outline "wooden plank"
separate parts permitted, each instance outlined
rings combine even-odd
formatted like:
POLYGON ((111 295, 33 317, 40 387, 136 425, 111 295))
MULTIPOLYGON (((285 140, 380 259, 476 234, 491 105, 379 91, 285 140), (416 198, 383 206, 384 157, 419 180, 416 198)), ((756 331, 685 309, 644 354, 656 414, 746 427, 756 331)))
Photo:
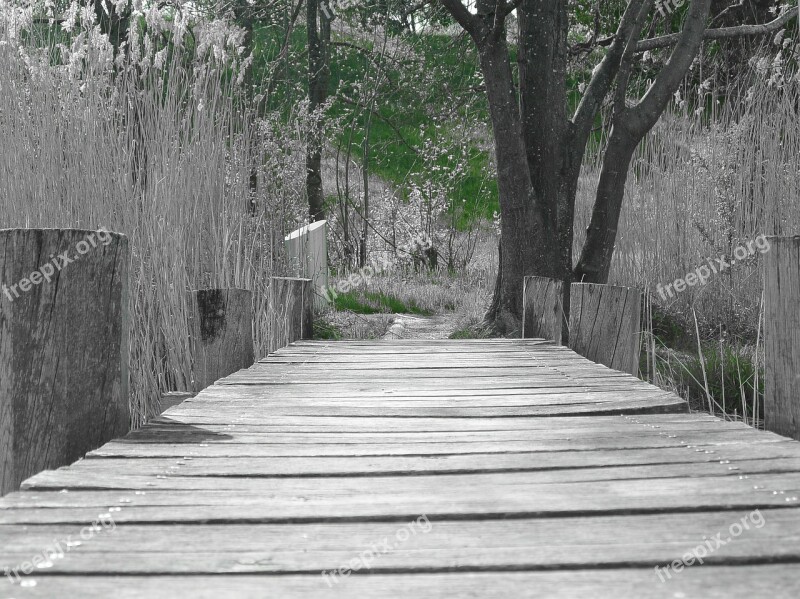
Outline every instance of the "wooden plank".
MULTIPOLYGON (((47 575, 66 573, 213 574, 272 573, 316 573, 337 568, 354 556, 371 549, 370 565, 379 571, 414 570, 438 572, 495 568, 536 570, 546 568, 643 567, 680 559, 684 552, 722 531, 727 542, 707 557, 705 565, 740 564, 762 557, 765 547, 780 542, 773 552, 775 560, 800 561, 800 512, 796 509, 772 510, 752 514, 748 512, 724 512, 583 518, 524 519, 509 521, 433 521, 423 515, 407 523, 393 522, 232 526, 219 525, 121 526, 101 532, 63 559, 54 559, 47 575), (750 528, 734 539, 729 532, 731 526, 744 520, 750 528)), ((17 526, 0 528, 7 541, 0 553, 0 568, 13 568, 21 561, 53 543, 53 535, 17 526)), ((56 539, 77 536, 74 528, 61 526, 51 529, 56 539)))
POLYGON ((312 280, 309 290, 312 294, 312 301, 320 308, 326 305, 325 293, 328 287, 329 281, 327 242, 327 223, 324 219, 299 228, 286 236, 284 242, 289 270, 294 276, 312 280))
POLYGON ((634 375, 638 373, 641 305, 641 291, 631 288, 579 283, 571 284, 569 340, 569 347, 591 360, 634 375))
POLYGON ((427 357, 422 343, 409 344, 371 357, 369 347, 387 347, 381 343, 319 347, 305 341, 204 391, 125 438, 109 443, 68 468, 42 472, 0 502, 0 568, 14 568, 58 539, 70 538, 98 519, 110 525, 27 578, 36 586, 8 586, 14 596, 177 596, 307 597, 496 596, 545 596, 672 597, 682 592, 704 597, 756 596, 769 584, 770 597, 795 596, 800 549, 800 444, 704 414, 646 414, 641 411, 686 408, 677 396, 592 363, 565 349, 505 341, 455 346, 471 350, 447 353, 447 344, 435 344, 427 357), (654 568, 681 558, 705 540, 725 531, 756 510, 764 522, 716 550, 701 568, 689 568, 662 584, 654 568), (377 556, 370 566, 328 585, 320 571, 340 568, 372 546, 390 538, 413 520, 431 525, 377 556), (576 416, 617 410, 625 416, 576 416), (753 576, 745 581, 736 578, 743 569, 753 576), (505 350, 522 347, 528 355, 505 350))
POLYGON ((205 389, 216 381, 253 364, 254 360, 252 292, 244 289, 204 289, 189 292, 189 329, 192 364, 193 388, 195 392, 205 389))
POLYGON ((45 503, 47 509, 0 509, 0 525, 85 524, 91 522, 114 506, 113 519, 118 524, 236 524, 365 521, 404 521, 425 514, 432 520, 506 519, 645 514, 749 510, 772 508, 789 509, 798 505, 800 474, 754 474, 743 480, 731 477, 610 480, 548 484, 512 482, 527 473, 514 474, 492 474, 425 477, 404 477, 402 486, 386 486, 384 479, 372 480, 364 477, 326 479, 322 486, 317 479, 272 479, 273 492, 241 490, 234 494, 227 490, 148 490, 145 495, 112 491, 50 492, 45 503), (56 507, 71 502, 81 504, 56 507))
POLYGON ((313 289, 311 279, 272 277, 270 281, 268 317, 269 321, 269 336, 268 351, 271 353, 299 339, 310 339, 313 335, 313 289))
POLYGON ((561 344, 563 340, 564 319, 563 300, 563 282, 545 277, 525 276, 523 287, 523 315, 522 338, 541 338, 561 344))
MULTIPOLYGON (((188 455, 169 458, 144 458, 116 459, 113 465, 104 460, 85 460, 71 470, 45 471, 26 481, 23 488, 42 490, 80 489, 199 490, 261 490, 267 494, 273 490, 270 480, 255 481, 247 479, 380 476, 384 477, 525 472, 537 473, 532 479, 539 484, 675 477, 693 478, 734 477, 771 473, 797 473, 800 469, 800 457, 751 458, 720 460, 706 454, 695 457, 688 453, 668 452, 677 459, 674 463, 659 462, 654 450, 641 450, 639 458, 643 462, 650 455, 651 464, 633 465, 623 463, 633 458, 633 451, 628 450, 624 456, 594 452, 588 457, 573 453, 554 460, 547 455, 540 466, 532 453, 443 455, 431 460, 428 456, 373 457, 258 458, 244 460, 233 458, 211 458, 188 455), (124 481, 119 475, 110 476, 113 467, 125 472, 124 481), (726 462, 735 464, 736 470, 730 470, 726 462), (586 457, 587 465, 581 466, 581 457, 586 457), (604 461, 605 465, 598 466, 592 463, 604 461), (621 464, 608 465, 615 460, 621 464)), ((9 497, 6 507, 22 506, 23 497, 9 497)), ((34 507, 42 499, 38 498, 28 507, 34 507)), ((769 453, 780 455, 779 447, 769 453)))
MULTIPOLYGON (((191 445, 194 455, 209 457, 347 456, 464 454, 468 453, 585 451, 592 450, 648 448, 690 445, 698 447, 717 446, 746 442, 755 445, 765 443, 782 443, 785 439, 777 435, 757 435, 747 430, 714 435, 706 433, 681 433, 680 439, 657 435, 641 436, 615 436, 531 438, 515 440, 454 441, 425 439, 412 442, 407 440, 353 443, 345 439, 334 442, 299 443, 272 441, 270 437, 257 442, 251 437, 216 441, 210 437, 200 448, 199 444, 181 444, 169 437, 160 441, 152 440, 146 443, 123 440, 111 442, 87 454, 87 457, 167 457, 186 454, 187 445, 191 445)), ((228 433, 236 432, 232 426, 228 433)))
POLYGON ((467 420, 459 418, 437 417, 426 418, 416 417, 377 417, 371 418, 319 416, 307 416, 301 419, 291 416, 264 414, 247 415, 229 412, 212 418, 191 415, 181 416, 175 415, 158 417, 151 423, 172 426, 188 425, 195 428, 197 433, 210 435, 231 424, 245 425, 249 428, 257 427, 267 431, 305 431, 324 430, 328 431, 371 432, 377 430, 418 432, 492 430, 504 431, 513 430, 540 430, 555 427, 572 428, 581 430, 621 426, 630 429, 625 422, 629 421, 646 428, 652 428, 655 433, 680 431, 693 428, 704 423, 721 427, 735 427, 743 430, 751 428, 740 422, 726 422, 705 413, 638 415, 605 418, 587 418, 580 416, 562 416, 543 419, 536 417, 489 417, 478 420, 467 420))
POLYGON ((117 233, 71 229, 0 229, 0 495, 17 488, 21 481, 39 471, 67 464, 108 440, 128 432, 130 419, 128 384, 128 282, 129 254, 127 237, 117 233))
POLYGON ((358 596, 379 599, 416 596, 432 599, 451 599, 455 597, 479 597, 484 599, 531 598, 584 599, 588 597, 605 597, 623 599, 694 597, 706 599, 749 599, 766 596, 772 599, 795 599, 800 588, 796 572, 796 564, 763 564, 753 565, 690 567, 662 585, 652 568, 596 569, 516 572, 512 571, 431 573, 417 572, 377 574, 366 575, 360 571, 330 584, 318 573, 308 575, 168 576, 93 576, 90 581, 80 577, 58 576, 36 576, 36 586, 25 588, 25 595, 19 595, 20 588, 4 580, 2 588, 21 596, 34 598, 77 597, 84 599, 131 599, 135 598, 168 599, 188 595, 196 599, 218 599, 222 597, 235 597, 243 599, 329 597, 333 599, 351 599, 358 596))
MULTIPOLYGON (((200 430, 190 426, 160 424, 148 425, 127 435, 121 441, 129 443, 147 443, 154 442, 178 444, 198 443, 211 438, 216 443, 279 443, 302 444, 331 443, 374 443, 465 442, 473 443, 564 439, 569 440, 578 435, 587 442, 593 439, 617 438, 621 436, 640 438, 677 438, 676 434, 669 435, 665 432, 657 437, 654 432, 644 427, 633 428, 628 422, 613 422, 594 428, 570 428, 553 423, 550 428, 505 430, 439 431, 345 430, 330 431, 309 429, 302 431, 273 429, 262 425, 240 426, 234 424, 210 426, 200 430)), ((712 423, 700 423, 668 430, 681 432, 680 441, 686 441, 688 435, 702 435, 702 439, 728 438, 730 432, 745 432, 755 439, 782 437, 774 435, 762 435, 756 431, 737 426, 718 426, 712 423)))
POLYGON ((798 383, 800 379, 800 314, 797 309, 800 304, 800 236, 790 237, 768 237, 767 248, 771 250, 764 255, 764 357, 765 363, 764 414, 765 426, 768 430, 800 440, 800 401, 797 396, 798 383))

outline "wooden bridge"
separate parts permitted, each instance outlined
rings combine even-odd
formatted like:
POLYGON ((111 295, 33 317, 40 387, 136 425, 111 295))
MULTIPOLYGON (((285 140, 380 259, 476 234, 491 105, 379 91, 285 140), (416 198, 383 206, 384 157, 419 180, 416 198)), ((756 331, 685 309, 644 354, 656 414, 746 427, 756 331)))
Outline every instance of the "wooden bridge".
POLYGON ((800 590, 800 443, 702 414, 689 414, 679 398, 622 373, 595 364, 565 348, 537 340, 486 341, 298 342, 212 386, 127 437, 109 443, 69 467, 40 473, 0 501, 0 564, 5 569, 0 598, 104 598, 481 597, 700 597, 797 597, 800 590))

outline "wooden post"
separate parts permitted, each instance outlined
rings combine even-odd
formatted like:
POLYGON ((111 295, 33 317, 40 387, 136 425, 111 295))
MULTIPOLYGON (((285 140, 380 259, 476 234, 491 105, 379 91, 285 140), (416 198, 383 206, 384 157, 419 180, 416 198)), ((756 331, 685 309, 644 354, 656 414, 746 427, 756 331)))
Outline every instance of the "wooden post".
POLYGON ((321 308, 326 306, 325 291, 328 287, 329 281, 327 246, 327 222, 322 219, 294 231, 285 238, 285 247, 289 264, 290 274, 299 277, 312 279, 312 290, 315 294, 314 303, 321 308))
POLYGON ((253 319, 252 292, 244 289, 204 289, 190 292, 189 325, 193 364, 193 387, 196 393, 211 385, 216 381, 237 371, 252 366, 255 360, 252 327, 253 319))
POLYGON ((130 427, 128 353, 128 286, 129 254, 127 237, 117 233, 68 229, 0 229, 0 495, 16 490, 22 481, 41 471, 67 465, 112 439, 126 434, 130 427))
POLYGON ((563 315, 563 282, 545 277, 529 276, 524 278, 523 297, 523 323, 522 338, 541 338, 554 341, 562 345, 563 315))
POLYGON ((272 277, 270 288, 269 317, 269 343, 268 352, 272 353, 299 339, 311 339, 313 335, 313 308, 314 294, 312 286, 313 282, 309 279, 272 277))
POLYGON ((571 301, 569 335, 569 347, 590 360, 633 375, 638 374, 641 307, 641 291, 632 288, 595 284, 573 283, 571 287, 571 301))
POLYGON ((790 237, 768 237, 769 250, 764 253, 764 346, 765 356, 764 419, 766 429, 781 435, 800 440, 800 399, 797 394, 800 389, 800 236, 790 237))

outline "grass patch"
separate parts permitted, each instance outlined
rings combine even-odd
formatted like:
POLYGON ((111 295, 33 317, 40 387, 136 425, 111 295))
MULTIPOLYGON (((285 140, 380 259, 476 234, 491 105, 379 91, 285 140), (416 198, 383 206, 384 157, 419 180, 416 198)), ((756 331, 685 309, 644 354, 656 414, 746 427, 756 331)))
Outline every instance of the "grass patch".
POLYGON ((422 308, 414 300, 404 301, 398 298, 384 293, 358 290, 342 293, 334 299, 334 306, 337 311, 349 311, 354 313, 367 315, 372 314, 403 313, 424 316, 433 315, 432 311, 422 308))
MULTIPOLYGON (((742 345, 735 343, 727 343, 703 342, 699 350, 693 353, 661 347, 657 350, 656 369, 656 385, 672 390, 686 399, 693 410, 722 415, 754 425, 763 422, 763 407, 764 375, 758 354, 752 345, 742 345)), ((643 353, 642 372, 646 366, 643 353)))
POLYGON ((337 341, 346 338, 341 328, 335 324, 324 320, 315 320, 313 327, 313 339, 318 340, 333 340, 337 341))
POLYGON ((460 339, 486 339, 491 337, 490 333, 486 328, 479 325, 469 326, 459 328, 449 335, 449 339, 457 340, 460 339))

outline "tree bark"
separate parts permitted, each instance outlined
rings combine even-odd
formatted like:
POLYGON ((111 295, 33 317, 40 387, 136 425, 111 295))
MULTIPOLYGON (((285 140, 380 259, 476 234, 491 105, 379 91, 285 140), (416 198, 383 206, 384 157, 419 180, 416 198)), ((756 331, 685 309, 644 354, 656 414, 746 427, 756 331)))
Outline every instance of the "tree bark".
MULTIPOLYGON (((639 143, 658 121, 695 58, 700 48, 712 0, 695 0, 690 7, 680 38, 667 62, 643 98, 631 109, 624 106, 627 77, 623 77, 619 105, 615 111, 612 132, 604 158, 592 216, 585 243, 573 277, 577 282, 606 283, 608 279, 629 166, 634 152, 639 143)), ((633 51, 636 44, 632 39, 628 48, 633 51)))
POLYGON ((498 170, 498 184, 501 214, 501 237, 497 296, 487 317, 499 332, 508 334, 520 331, 522 311, 522 293, 524 276, 534 274, 556 278, 561 275, 553 213, 544 216, 536 189, 532 183, 527 153, 523 137, 522 120, 512 74, 505 35, 484 42, 479 49, 480 62, 489 101, 498 170))
POLYGON ((603 283, 607 281, 616 238, 617 229, 630 162, 640 138, 622 124, 613 127, 603 162, 595 200, 595 204, 580 260, 574 271, 574 281, 582 283, 603 283))
MULTIPOLYGON (((630 0, 604 58, 599 64, 571 121, 566 116, 567 5, 561 0, 477 0, 477 14, 472 14, 460 0, 439 0, 473 40, 480 56, 494 136, 501 218, 500 270, 488 318, 500 332, 510 333, 518 324, 522 311, 522 288, 524 275, 538 275, 567 281, 606 282, 609 272, 630 162, 639 142, 656 123, 698 53, 704 36, 711 0, 694 0, 689 8, 681 34, 659 39, 658 46, 676 44, 672 55, 642 100, 631 109, 626 106, 627 69, 632 54, 643 47, 638 39, 655 0, 630 0), (574 209, 578 180, 587 142, 599 110, 616 80, 618 86, 612 131, 603 161, 592 219, 578 265, 572 270, 574 209), (519 21, 519 97, 514 85, 504 28, 505 18, 516 8, 519 21)), ((564 310, 569 312, 569 285, 565 285, 564 310)))
POLYGON ((331 31, 329 18, 319 10, 319 0, 307 0, 308 69, 309 107, 311 121, 308 134, 306 156, 306 189, 309 208, 309 215, 312 222, 325 219, 321 167, 323 139, 324 136, 319 123, 320 111, 327 100, 330 73, 329 58, 330 37, 331 31))

